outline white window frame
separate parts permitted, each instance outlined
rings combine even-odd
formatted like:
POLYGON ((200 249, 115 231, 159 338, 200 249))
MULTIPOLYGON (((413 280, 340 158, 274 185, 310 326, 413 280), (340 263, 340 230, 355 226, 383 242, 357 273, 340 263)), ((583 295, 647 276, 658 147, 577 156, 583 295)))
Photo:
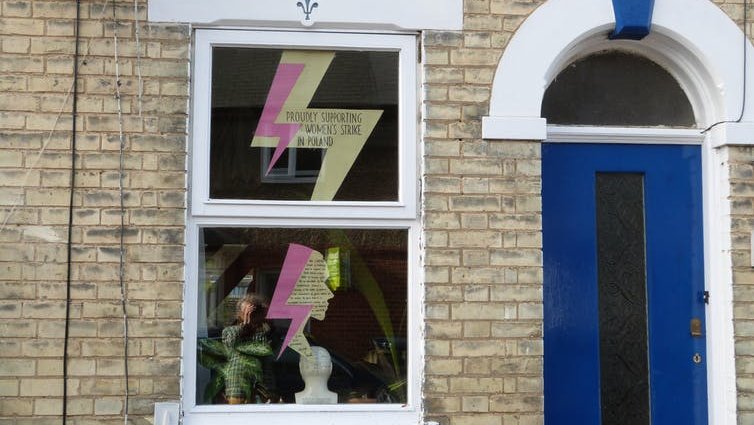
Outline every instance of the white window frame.
POLYGON ((193 72, 192 135, 192 213, 196 215, 234 216, 239 217, 247 216, 251 206, 256 217, 318 217, 322 216, 352 218, 414 218, 417 214, 418 181, 417 164, 418 117, 417 84, 417 38, 413 35, 292 32, 222 30, 198 29, 195 34, 195 47, 193 72), (385 202, 340 201, 331 202, 210 199, 209 194, 210 128, 211 106, 212 50, 214 46, 336 50, 396 51, 399 55, 399 115, 398 119, 399 155, 398 163, 399 177, 398 200, 385 202))
POLYGON ((417 424, 422 419, 421 386, 423 371, 423 287, 421 283, 420 244, 421 227, 418 212, 418 125, 417 47, 415 35, 252 31, 205 29, 196 29, 193 66, 192 127, 190 154, 191 173, 185 256, 186 268, 186 282, 184 302, 182 405, 185 425, 217 424, 232 425, 255 423, 266 425, 287 425, 301 423, 312 425, 334 425, 358 423, 362 425, 417 424), (407 282, 408 323, 407 404, 353 404, 319 405, 278 404, 262 405, 196 405, 196 363, 198 312, 200 231, 206 227, 326 228, 405 229, 408 235, 407 282), (225 46, 397 51, 399 55, 399 200, 395 202, 336 202, 216 200, 209 199, 209 146, 211 101, 211 48, 218 45, 225 46))

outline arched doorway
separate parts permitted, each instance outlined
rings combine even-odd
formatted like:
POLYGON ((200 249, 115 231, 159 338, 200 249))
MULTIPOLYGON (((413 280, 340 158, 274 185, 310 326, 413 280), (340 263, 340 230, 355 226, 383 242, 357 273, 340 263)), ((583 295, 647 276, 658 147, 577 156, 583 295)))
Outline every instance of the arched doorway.
MULTIPOLYGON (((737 26, 714 4, 705 0, 657 0, 655 4, 652 33, 640 43, 606 39, 614 24, 611 3, 600 0, 549 0, 537 9, 521 26, 509 43, 499 64, 493 87, 489 116, 483 119, 483 137, 487 139, 644 144, 696 144, 701 150, 704 234, 703 238, 705 289, 712 293, 706 310, 707 376, 707 393, 709 424, 736 423, 735 360, 733 346, 732 274, 730 253, 729 180, 725 167, 726 153, 718 148, 727 144, 751 144, 750 134, 754 134, 754 108, 748 108, 740 121, 722 124, 707 132, 701 131, 717 121, 738 121, 744 95, 744 80, 754 81, 754 67, 751 60, 745 70, 741 46, 743 35, 737 26), (688 98, 693 110, 695 126, 687 128, 649 127, 621 127, 550 125, 540 112, 546 88, 565 67, 581 58, 602 50, 619 50, 635 53, 661 66, 675 79, 688 98)), ((747 43, 749 57, 754 57, 751 44, 747 43)))
POLYGON ((577 138, 582 126, 623 126, 623 132, 633 128, 664 126, 685 130, 696 126, 693 108, 677 81, 662 67, 639 55, 617 49, 590 54, 567 65, 548 86, 543 99, 542 115, 548 122, 572 128, 575 139, 564 143, 555 139, 542 144, 543 249, 544 267, 544 379, 546 424, 640 425, 681 423, 691 425, 707 425, 705 311, 701 146, 692 139, 672 145, 647 135, 630 143, 601 143, 577 138))

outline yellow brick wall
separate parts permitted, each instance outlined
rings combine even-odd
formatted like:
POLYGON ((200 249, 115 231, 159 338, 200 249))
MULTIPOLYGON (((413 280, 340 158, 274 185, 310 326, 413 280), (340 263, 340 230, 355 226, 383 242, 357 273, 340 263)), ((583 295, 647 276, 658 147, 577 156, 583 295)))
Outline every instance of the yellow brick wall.
POLYGON ((425 178, 423 207, 426 247, 425 268, 427 341, 424 395, 427 417, 444 425, 531 425, 541 423, 543 418, 542 337, 541 169, 540 144, 536 142, 490 141, 481 139, 481 117, 488 113, 493 78, 501 55, 513 32, 540 2, 506 2, 494 0, 466 0, 463 32, 426 32, 423 37, 426 64, 424 71, 425 178))
MULTIPOLYGON (((529 425, 542 423, 542 311, 540 143, 481 140, 481 117, 487 114, 492 81, 500 56, 516 28, 542 1, 466 0, 463 32, 424 32, 424 210, 427 352, 424 393, 427 416, 446 425, 529 425)), ((118 187, 119 141, 115 79, 113 3, 117 16, 125 145, 126 273, 130 333, 131 417, 135 424, 148 424, 154 401, 179 399, 179 385, 186 173, 188 77, 191 32, 187 26, 146 22, 146 0, 139 0, 135 15, 132 1, 82 0, 81 48, 76 189, 74 197, 69 412, 78 424, 122 424, 124 386, 118 272, 120 211, 118 187), (138 60, 135 17, 140 20, 138 60), (144 96, 137 96, 140 72, 144 96)), ((0 341, 0 424, 58 424, 62 401, 62 349, 71 136, 71 106, 74 0, 0 0, 0 341)), ((739 424, 754 423, 754 280, 749 264, 749 230, 753 230, 751 148, 730 148, 730 157, 739 424)), ((739 1, 717 3, 740 24, 743 4, 739 1)))
MULTIPOLYGON (((526 425, 543 423, 541 216, 540 143, 481 140, 481 117, 488 113, 490 93, 499 58, 519 25, 542 1, 510 0, 464 0, 464 29, 458 32, 426 32, 423 36, 424 66, 424 222, 426 246, 426 280, 427 352, 424 393, 428 417, 445 425, 526 425)), ((730 148, 733 213, 734 302, 739 424, 754 424, 754 273, 749 265, 749 231, 754 230, 752 157, 750 148, 730 148)), ((716 2, 740 26, 743 22, 743 1, 716 2)), ((750 4, 749 22, 754 15, 754 8, 750 4)), ((750 35, 754 24, 748 23, 750 35)))
POLYGON ((730 191, 731 213, 731 232, 733 276, 733 306, 736 364, 737 399, 739 416, 738 423, 742 425, 754 423, 754 270, 751 266, 751 235, 754 230, 754 159, 754 150, 750 147, 732 147, 727 149, 729 175, 731 182, 730 191))
MULTIPOLYGON (((146 2, 122 1, 83 0, 81 11, 81 52, 77 127, 76 188, 74 197, 68 411, 75 423, 122 423, 125 382, 119 280, 119 124, 115 94, 114 5, 116 14, 125 147, 125 274, 130 332, 129 358, 132 423, 147 423, 154 401, 179 398, 179 383, 186 172, 185 168, 188 85, 189 31, 186 26, 146 23, 146 2), (135 16, 139 21, 139 48, 141 59, 137 60, 135 16), (143 82, 143 96, 137 97, 139 72, 143 82)), ((2 0, 0 6, 0 224, 0 305, 0 423, 36 424, 59 423, 62 405, 62 361, 64 326, 66 258, 70 165, 75 1, 2 0)))
MULTIPOLYGON (((754 162, 754 153, 751 147, 732 147, 726 149, 727 165, 730 181, 731 232, 733 279, 733 306, 736 370, 738 425, 746 425, 754 423, 754 270, 751 266, 751 233, 754 229, 754 172, 752 166, 754 162)), ((743 30, 743 0, 715 1, 743 30)), ((747 31, 750 38, 754 43, 754 5, 749 1, 747 31)), ((752 134, 750 142, 754 142, 752 134)))

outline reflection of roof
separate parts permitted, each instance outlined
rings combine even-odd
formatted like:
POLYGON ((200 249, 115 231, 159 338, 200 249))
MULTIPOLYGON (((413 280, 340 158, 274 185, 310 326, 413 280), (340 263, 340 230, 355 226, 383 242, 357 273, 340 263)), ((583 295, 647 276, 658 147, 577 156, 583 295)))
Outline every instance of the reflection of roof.
MULTIPOLYGON (((207 246, 224 246, 228 242, 232 242, 238 246, 253 245, 256 252, 263 252, 284 254, 288 244, 281 244, 281 241, 292 241, 318 250, 329 246, 327 239, 322 236, 328 231, 308 228, 277 228, 273 230, 261 228, 214 228, 205 230, 204 241, 207 246)), ((407 243, 406 231, 394 230, 348 230, 347 232, 350 243, 355 247, 367 247, 371 252, 383 250, 394 252, 405 251, 407 243)))
MULTIPOLYGON (((398 87, 398 52, 370 52, 338 51, 314 96, 313 103, 334 107, 356 104, 365 106, 389 104, 397 105, 398 87)), ((212 107, 262 106, 266 100, 271 82, 280 58, 280 50, 224 47, 216 47, 213 51, 213 92, 212 107)))

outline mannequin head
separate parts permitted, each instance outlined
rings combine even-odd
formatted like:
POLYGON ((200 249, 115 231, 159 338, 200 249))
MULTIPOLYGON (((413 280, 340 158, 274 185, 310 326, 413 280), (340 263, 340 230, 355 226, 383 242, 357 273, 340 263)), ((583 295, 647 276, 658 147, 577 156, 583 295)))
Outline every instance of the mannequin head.
POLYGON ((301 356, 300 364, 299 364, 301 375, 306 383, 313 378, 321 378, 328 379, 332 370, 332 365, 331 358, 327 350, 321 347, 315 346, 311 346, 312 356, 301 356))
POLYGON ((304 381, 305 386, 304 390, 295 394, 297 404, 336 404, 338 401, 338 394, 329 390, 327 384, 332 368, 331 358, 326 349, 316 346, 311 346, 312 356, 302 356, 299 364, 301 375, 304 381))

